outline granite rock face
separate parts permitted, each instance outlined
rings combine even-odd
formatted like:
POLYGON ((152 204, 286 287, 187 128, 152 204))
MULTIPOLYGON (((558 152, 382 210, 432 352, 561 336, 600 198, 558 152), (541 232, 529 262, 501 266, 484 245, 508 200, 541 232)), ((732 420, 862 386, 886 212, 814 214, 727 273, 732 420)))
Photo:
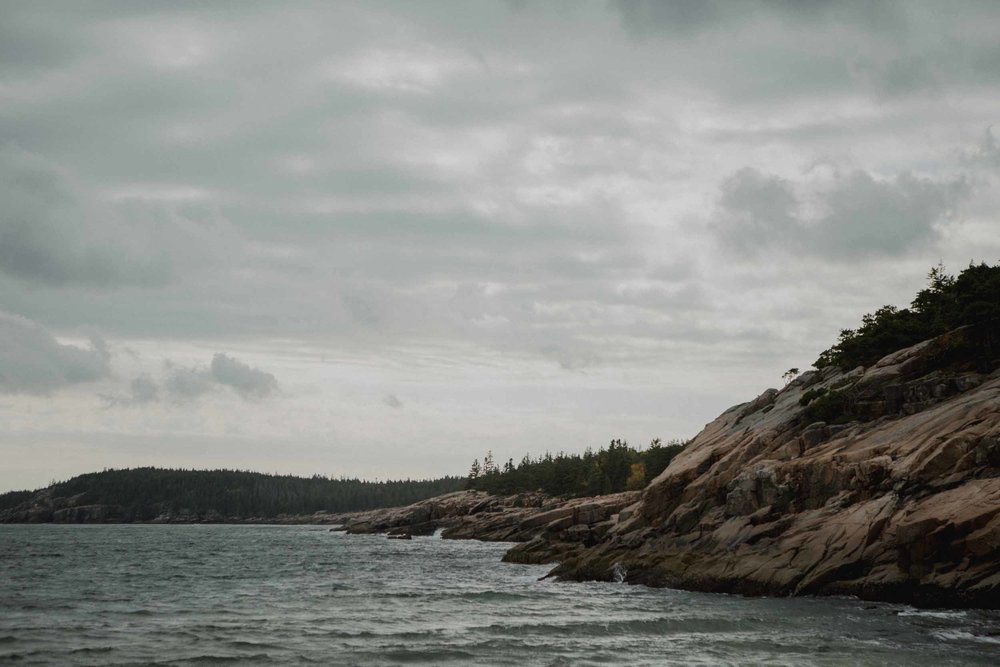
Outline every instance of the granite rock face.
POLYGON ((891 354, 870 368, 843 372, 832 368, 805 373, 780 391, 771 389, 749 403, 733 407, 711 422, 643 492, 640 502, 621 511, 602 539, 589 546, 562 548, 556 543, 520 545, 507 557, 515 561, 562 561, 553 573, 560 578, 611 580, 711 591, 774 595, 843 594, 928 605, 1000 607, 1000 370, 982 374, 964 368, 934 368, 934 340, 891 354), (832 393, 848 407, 831 420, 817 421, 813 401, 832 393))
POLYGON ((380 509, 343 515, 339 520, 341 529, 351 534, 384 533, 391 537, 403 535, 430 535, 440 529, 442 537, 448 539, 478 539, 488 541, 528 542, 550 549, 552 544, 559 544, 559 554, 577 546, 597 544, 615 524, 620 510, 639 500, 640 492, 634 491, 589 498, 563 499, 550 497, 540 493, 525 493, 508 496, 495 496, 479 491, 462 491, 433 498, 404 507, 380 509))

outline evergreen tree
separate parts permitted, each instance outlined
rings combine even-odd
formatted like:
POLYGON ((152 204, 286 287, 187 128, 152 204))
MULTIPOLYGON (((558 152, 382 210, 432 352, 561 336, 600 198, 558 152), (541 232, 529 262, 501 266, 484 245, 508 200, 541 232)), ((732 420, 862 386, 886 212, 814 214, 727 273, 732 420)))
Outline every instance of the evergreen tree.
MULTIPOLYGON (((582 496, 603 494, 641 488, 661 472, 684 446, 681 441, 673 441, 664 447, 659 439, 653 440, 646 451, 634 449, 623 440, 613 439, 607 449, 602 448, 595 452, 588 447, 582 455, 546 452, 534 460, 527 454, 516 467, 510 458, 500 471, 491 464, 492 474, 487 474, 485 464, 473 487, 497 494, 508 494, 529 491, 539 491, 558 496, 582 496)), ((492 452, 488 452, 484 460, 492 462, 492 452)))
POLYGON ((928 275, 928 285, 916 295, 908 309, 887 305, 863 316, 860 328, 842 330, 836 343, 822 353, 813 365, 818 368, 835 365, 847 370, 858 366, 870 366, 889 353, 964 327, 966 331, 960 339, 953 342, 952 356, 973 365, 982 372, 989 372, 995 368, 995 361, 1000 353, 1000 284, 1000 266, 972 263, 956 277, 947 274, 942 266, 933 267, 928 275))

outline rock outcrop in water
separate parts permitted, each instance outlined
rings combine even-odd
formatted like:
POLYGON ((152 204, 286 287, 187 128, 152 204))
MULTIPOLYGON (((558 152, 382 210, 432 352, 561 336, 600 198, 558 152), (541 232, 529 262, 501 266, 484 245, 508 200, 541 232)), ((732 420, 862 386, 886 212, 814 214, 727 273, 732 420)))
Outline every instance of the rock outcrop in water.
POLYGON ((430 535, 441 529, 443 538, 519 542, 534 540, 538 543, 568 546, 597 544, 617 522, 618 511, 638 501, 640 492, 634 491, 602 496, 571 499, 554 498, 538 493, 525 493, 508 496, 495 496, 479 491, 462 491, 426 500, 405 507, 381 509, 344 515, 337 520, 342 524, 341 529, 351 534, 386 533, 391 537, 402 535, 430 535))
POLYGON ((704 429, 644 491, 640 501, 621 511, 600 542, 592 546, 536 540, 514 548, 507 559, 532 562, 561 562, 552 574, 564 579, 620 580, 698 590, 772 595, 841 594, 930 605, 1000 607, 1000 369, 988 373, 939 364, 948 336, 893 353, 871 367, 845 372, 832 368, 804 373, 780 391, 771 388, 752 401, 727 410, 704 429))

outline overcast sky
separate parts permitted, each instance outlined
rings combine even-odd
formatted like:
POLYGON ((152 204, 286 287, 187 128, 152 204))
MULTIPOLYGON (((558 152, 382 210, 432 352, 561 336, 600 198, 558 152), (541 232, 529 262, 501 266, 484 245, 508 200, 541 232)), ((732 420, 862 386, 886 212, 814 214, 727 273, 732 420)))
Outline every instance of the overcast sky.
POLYGON ((884 303, 906 305, 938 261, 954 272, 973 261, 1000 261, 1000 4, 993 2, 595 2, 93 3, 0 2, 0 490, 34 487, 100 468, 151 465, 390 478, 461 474, 489 448, 499 461, 552 450, 581 451, 620 436, 633 444, 691 436, 723 410, 778 384, 788 367, 807 368, 841 331, 884 303))

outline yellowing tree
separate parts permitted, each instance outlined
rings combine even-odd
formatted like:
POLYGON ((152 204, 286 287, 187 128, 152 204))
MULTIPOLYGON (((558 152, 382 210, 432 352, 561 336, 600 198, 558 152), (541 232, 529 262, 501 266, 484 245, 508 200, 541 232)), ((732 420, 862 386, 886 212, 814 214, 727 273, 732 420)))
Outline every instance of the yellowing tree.
POLYGON ((646 468, 644 463, 640 462, 631 464, 628 477, 626 481, 626 490, 637 490, 641 489, 645 486, 646 468))

